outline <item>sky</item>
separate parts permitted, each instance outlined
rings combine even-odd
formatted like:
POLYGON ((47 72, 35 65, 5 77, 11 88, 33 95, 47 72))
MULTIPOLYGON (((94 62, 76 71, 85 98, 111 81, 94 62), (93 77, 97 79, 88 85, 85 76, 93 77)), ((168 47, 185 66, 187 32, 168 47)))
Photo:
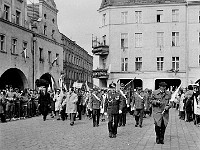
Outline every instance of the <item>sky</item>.
MULTIPOLYGON (((80 46, 86 50, 91 56, 92 54, 92 34, 97 35, 98 35, 98 30, 100 23, 99 25, 100 20, 98 11, 97 11, 100 7, 102 0, 54 0, 58 9, 57 20, 59 31, 65 35, 69 38, 74 41, 80 46)), ((94 57, 93 68, 97 68, 98 64, 98 57, 94 57)), ((28 3, 32 2, 36 3, 40 0, 27 0, 28 3)))

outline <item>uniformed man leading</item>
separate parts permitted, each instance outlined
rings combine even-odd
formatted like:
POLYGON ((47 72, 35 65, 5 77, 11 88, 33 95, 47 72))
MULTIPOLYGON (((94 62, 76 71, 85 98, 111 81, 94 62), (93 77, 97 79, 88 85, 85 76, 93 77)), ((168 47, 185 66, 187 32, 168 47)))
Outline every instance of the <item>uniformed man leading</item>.
POLYGON ((153 109, 153 115, 155 127, 156 137, 156 143, 159 144, 164 144, 164 138, 165 130, 167 126, 169 119, 169 110, 171 107, 171 103, 169 103, 170 98, 171 100, 171 95, 170 91, 166 91, 167 84, 165 82, 161 82, 160 84, 159 82, 159 89, 154 91, 153 92, 151 101, 153 109))
POLYGON ((123 113, 122 112, 123 105, 122 104, 122 99, 123 99, 121 94, 118 92, 117 92, 115 88, 116 88, 116 84, 112 82, 109 86, 110 90, 108 93, 108 97, 107 98, 105 101, 105 111, 104 111, 108 116, 108 125, 109 137, 112 138, 116 138, 117 132, 118 122, 119 118, 119 114, 123 113))

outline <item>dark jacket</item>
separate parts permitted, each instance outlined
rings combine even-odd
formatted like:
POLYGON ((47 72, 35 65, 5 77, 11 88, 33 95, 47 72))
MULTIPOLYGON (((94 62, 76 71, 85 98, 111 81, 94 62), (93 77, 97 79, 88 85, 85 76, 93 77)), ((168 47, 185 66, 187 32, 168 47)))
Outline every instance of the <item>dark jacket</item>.
POLYGON ((42 115, 47 115, 49 110, 50 102, 50 94, 47 92, 45 92, 45 94, 42 92, 41 91, 38 99, 38 103, 40 104, 39 108, 39 112, 40 111, 42 115))
POLYGON ((169 119, 169 111, 165 111, 163 114, 163 112, 166 106, 171 107, 171 103, 169 103, 169 101, 171 98, 171 92, 167 91, 166 91, 162 93, 159 89, 154 91, 153 92, 151 101, 153 109, 153 116, 155 125, 160 126, 161 126, 161 122, 163 118, 165 126, 167 126, 169 119), (158 104, 158 100, 159 102, 161 104, 158 104))
POLYGON ((90 100, 89 101, 90 108, 95 109, 100 109, 101 103, 101 94, 99 93, 96 94, 97 93, 92 93, 91 96, 90 100), (97 96, 97 98, 93 95, 95 94, 97 96))
POLYGON ((123 105, 122 100, 123 102, 123 96, 118 92, 110 92, 108 93, 108 97, 105 101, 105 111, 103 112, 107 112, 109 114, 118 114, 120 109, 121 110, 123 109, 123 105))
POLYGON ((136 109, 144 109, 144 104, 145 100, 144 99, 144 95, 142 95, 137 92, 136 91, 133 95, 132 100, 133 102, 132 103, 133 107, 134 105, 136 109))

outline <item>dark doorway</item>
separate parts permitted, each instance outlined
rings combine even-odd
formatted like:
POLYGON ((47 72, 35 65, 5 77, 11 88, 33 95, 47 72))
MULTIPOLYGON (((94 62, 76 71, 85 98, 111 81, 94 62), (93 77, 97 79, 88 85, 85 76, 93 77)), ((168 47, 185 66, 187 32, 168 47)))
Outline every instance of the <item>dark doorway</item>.
POLYGON ((179 79, 156 79, 155 82, 155 89, 158 89, 159 88, 159 84, 160 82, 164 82, 167 83, 167 89, 171 90, 171 87, 173 91, 181 84, 181 80, 179 79))
POLYGON ((51 88, 57 89, 55 88, 57 88, 54 80, 52 76, 50 75, 52 74, 47 73, 43 74, 40 78, 40 79, 44 79, 44 80, 48 81, 49 85, 50 83, 51 88), (53 85, 52 83, 53 81, 53 85), (53 87, 52 88, 52 86, 53 86, 53 87))
POLYGON ((14 88, 18 88, 18 89, 22 90, 26 88, 28 88, 28 83, 26 78, 23 72, 20 70, 16 68, 11 68, 9 69, 3 73, 1 77, 0 78, 0 89, 4 89, 6 85, 11 86, 14 88))

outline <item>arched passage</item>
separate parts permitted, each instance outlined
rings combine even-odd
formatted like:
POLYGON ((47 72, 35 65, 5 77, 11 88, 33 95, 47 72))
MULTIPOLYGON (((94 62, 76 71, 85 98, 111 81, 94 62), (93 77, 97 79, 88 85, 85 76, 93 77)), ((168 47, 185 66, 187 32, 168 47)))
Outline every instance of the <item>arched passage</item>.
POLYGON ((11 86, 14 88, 20 88, 18 89, 22 90, 26 88, 28 88, 28 82, 26 77, 22 71, 16 68, 11 68, 7 70, 1 75, 0 80, 0 89, 4 89, 6 85, 11 86))
POLYGON ((166 82, 167 84, 167 89, 171 89, 171 87, 173 91, 174 90, 181 84, 181 80, 179 79, 156 79, 155 82, 155 89, 158 89, 159 87, 159 83, 162 82, 166 82))
POLYGON ((44 79, 44 80, 48 81, 48 84, 49 82, 51 87, 55 89, 56 88, 56 84, 54 80, 54 79, 50 73, 47 73, 43 74, 40 78, 40 79, 44 79), (53 83, 52 84, 52 82, 53 82, 53 83), (53 84, 53 87, 52 86, 53 84))

